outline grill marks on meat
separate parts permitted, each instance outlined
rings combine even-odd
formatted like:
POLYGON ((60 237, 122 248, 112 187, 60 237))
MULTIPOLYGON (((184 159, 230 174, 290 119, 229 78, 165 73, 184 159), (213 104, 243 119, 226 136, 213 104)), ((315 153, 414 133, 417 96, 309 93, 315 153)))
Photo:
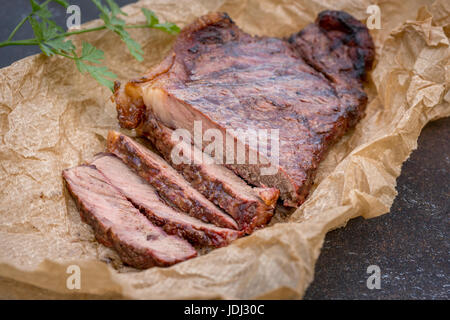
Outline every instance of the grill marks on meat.
POLYGON ((345 12, 335 11, 325 11, 320 13, 315 24, 311 24, 297 34, 291 36, 288 40, 307 63, 324 75, 330 82, 345 109, 348 116, 348 126, 354 126, 361 117, 367 102, 367 97, 364 91, 362 79, 364 79, 367 70, 371 69, 374 58, 375 51, 373 42, 365 26, 345 12))
POLYGON ((129 168, 118 158, 111 154, 100 154, 92 163, 108 180, 123 195, 146 215, 148 219, 156 225, 161 226, 166 233, 170 234, 177 235, 196 245, 220 247, 228 244, 243 234, 238 231, 225 228, 221 228, 211 224, 208 224, 175 210, 160 199, 154 188, 147 183, 129 168))
POLYGON ((337 83, 341 82, 346 83, 352 79, 357 80, 353 83, 361 87, 361 82, 358 81, 365 78, 366 71, 372 67, 375 51, 373 42, 365 26, 346 12, 338 11, 324 11, 319 14, 315 24, 311 24, 298 33, 291 36, 288 40, 296 50, 300 51, 303 59, 307 60, 309 64, 327 76, 333 83, 337 83))
POLYGON ((175 236, 168 235, 160 228, 154 225, 144 216, 122 195, 116 189, 110 185, 108 180, 94 167, 84 165, 62 171, 63 177, 69 190, 79 207, 82 220, 90 225, 94 230, 95 235, 98 241, 106 246, 114 248, 125 263, 136 268, 144 269, 154 266, 168 266, 194 257, 198 254, 189 243, 175 236))
POLYGON ((222 211, 202 195, 195 189, 176 171, 166 162, 156 154, 127 136, 111 130, 108 135, 107 147, 108 151, 114 154, 133 169, 146 181, 155 188, 159 195, 178 208, 182 211, 192 216, 205 222, 214 223, 216 226, 234 229, 239 229, 236 221, 230 216, 222 211))
POLYGON ((203 161, 199 157, 199 153, 191 150, 196 147, 189 145, 183 142, 177 142, 172 141, 172 130, 161 124, 154 118, 150 118, 145 120, 145 125, 141 130, 168 162, 190 182, 192 186, 202 193, 204 196, 227 212, 237 221, 240 230, 250 233, 257 227, 263 226, 269 222, 272 216, 275 205, 279 195, 278 189, 272 188, 253 188, 248 185, 231 171, 223 166, 219 165, 213 163, 212 159, 206 159, 209 155, 203 154, 203 161), (191 148, 190 158, 185 158, 183 162, 176 164, 172 161, 172 150, 177 143, 180 143, 181 149, 191 148))
MULTIPOLYGON (((297 206, 305 200, 313 180, 315 171, 328 146, 340 137, 362 117, 367 100, 361 81, 366 70, 371 67, 374 54, 373 43, 365 26, 344 12, 336 11, 325 11, 320 14, 317 21, 287 40, 267 37, 253 37, 240 30, 226 14, 214 13, 202 17, 182 30, 176 41, 172 52, 164 61, 145 76, 122 85, 116 84, 115 96, 120 126, 127 128, 137 128, 145 135, 145 122, 152 112, 161 123, 172 129, 183 128, 193 132, 193 121, 202 120, 203 131, 211 128, 218 129, 225 134, 227 129, 279 129, 280 151, 278 172, 274 175, 260 175, 260 165, 229 165, 227 166, 251 184, 262 187, 267 186, 279 188, 285 205, 297 206)), ((237 144, 249 145, 240 136, 232 135, 237 144)))

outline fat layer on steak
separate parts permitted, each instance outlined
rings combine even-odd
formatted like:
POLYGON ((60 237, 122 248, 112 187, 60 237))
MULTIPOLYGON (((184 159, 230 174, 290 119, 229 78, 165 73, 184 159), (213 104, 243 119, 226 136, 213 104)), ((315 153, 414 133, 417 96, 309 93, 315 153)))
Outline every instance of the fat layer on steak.
MULTIPOLYGON (((184 128, 194 134, 194 121, 201 121, 203 130, 218 129, 236 145, 259 153, 260 159, 267 159, 266 155, 250 147, 249 141, 229 129, 279 130, 279 161, 274 174, 261 174, 262 164, 238 163, 225 164, 252 185, 278 188, 285 205, 298 206, 304 201, 313 182, 315 172, 328 146, 339 138, 363 116, 367 100, 362 81, 374 58, 374 45, 366 27, 347 13, 339 11, 325 11, 320 13, 315 23, 309 25, 303 30, 285 39, 251 36, 239 29, 225 13, 212 13, 199 18, 181 31, 170 54, 159 64, 142 77, 123 84, 115 83, 115 97, 120 125, 125 128, 137 128, 140 133, 145 134, 145 123, 150 112, 162 123, 171 129, 184 128)), ((269 153, 277 151, 269 146, 269 153)))
POLYGON ((63 177, 66 182, 67 187, 79 207, 82 220, 90 225, 93 229, 97 240, 104 245, 115 249, 124 263, 137 268, 143 269, 155 266, 168 266, 195 257, 198 252, 186 241, 173 235, 169 235, 160 228, 154 225, 120 193, 110 183, 94 166, 84 165, 64 170, 63 177))
POLYGON ((147 183, 127 166, 118 158, 111 154, 99 154, 91 164, 95 166, 108 180, 122 194, 145 214, 150 221, 159 226, 167 233, 177 235, 195 245, 211 246, 218 247, 225 246, 242 235, 242 233, 231 229, 218 227, 212 224, 206 223, 191 217, 172 208, 162 201, 154 188, 147 183))

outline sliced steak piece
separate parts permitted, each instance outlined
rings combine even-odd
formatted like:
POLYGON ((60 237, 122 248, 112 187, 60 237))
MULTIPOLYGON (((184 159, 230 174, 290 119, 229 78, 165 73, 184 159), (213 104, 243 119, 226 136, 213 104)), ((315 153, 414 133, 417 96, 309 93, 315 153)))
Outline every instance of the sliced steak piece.
POLYGON ((198 245, 221 247, 228 244, 242 235, 242 232, 226 228, 218 227, 212 224, 205 223, 197 219, 191 217, 172 208, 162 201, 154 188, 147 183, 122 162, 119 158, 111 154, 99 154, 92 163, 108 180, 122 194, 145 214, 150 221, 157 225, 162 227, 168 234, 174 234, 186 239, 193 244, 198 245))
POLYGON ((154 225, 131 204, 123 195, 119 193, 95 167, 83 165, 69 169, 63 170, 63 177, 69 190, 79 207, 82 220, 92 227, 98 241, 108 247, 112 247, 116 250, 123 262, 133 267, 143 269, 155 266, 168 266, 194 257, 198 254, 193 247, 186 241, 175 236, 166 234, 162 229, 154 225))
POLYGON ((156 154, 144 146, 138 143, 131 138, 117 132, 110 131, 108 135, 107 144, 108 151, 116 155, 132 168, 145 180, 156 189, 159 195, 178 208, 182 211, 202 221, 212 223, 220 227, 239 229, 236 221, 230 216, 222 211, 197 191, 174 169, 169 164, 156 154))
POLYGON ((180 142, 172 140, 172 130, 161 124, 154 118, 150 118, 145 121, 145 125, 141 129, 143 133, 153 144, 168 162, 190 182, 192 186, 202 193, 208 199, 228 213, 237 221, 239 228, 249 234, 256 228, 267 224, 273 215, 273 211, 279 195, 278 189, 274 188, 252 188, 230 170, 221 165, 214 164, 214 161, 206 153, 201 154, 201 151, 192 149, 193 146, 182 141, 180 142), (183 150, 187 149, 191 150, 189 158, 185 155, 174 155, 183 159, 174 162, 172 159, 172 151, 174 147, 183 150))
MULTIPOLYGON (((362 82, 365 72, 371 67, 374 55, 374 45, 366 27, 348 14, 338 11, 326 11, 320 14, 316 22, 288 39, 264 37, 253 37, 239 29, 225 13, 212 13, 201 17, 181 31, 170 54, 146 75, 122 85, 115 83, 115 97, 120 125, 125 128, 143 128, 137 132, 144 133, 148 113, 152 112, 160 122, 172 129, 183 128, 194 134, 194 121, 201 121, 203 133, 210 129, 217 129, 238 147, 243 147, 246 153, 258 151, 259 163, 227 163, 225 164, 252 185, 263 187, 278 187, 285 205, 298 206, 304 201, 313 182, 315 172, 329 145, 337 140, 362 117, 367 101, 362 82), (249 128, 256 130, 279 130, 279 162, 273 161, 272 166, 276 169, 273 174, 263 174, 261 169, 266 167, 263 160, 277 155, 276 147, 270 144, 267 155, 250 145, 250 139, 238 134, 236 130, 249 128)), ((236 146, 225 146, 231 150, 236 146)))

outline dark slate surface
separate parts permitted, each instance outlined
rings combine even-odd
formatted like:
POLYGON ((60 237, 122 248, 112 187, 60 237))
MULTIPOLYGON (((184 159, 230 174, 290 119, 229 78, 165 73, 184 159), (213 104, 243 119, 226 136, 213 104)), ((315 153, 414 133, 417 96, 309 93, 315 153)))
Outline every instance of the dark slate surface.
POLYGON ((397 181, 398 194, 389 214, 367 220, 360 218, 349 221, 346 227, 328 233, 320 256, 317 262, 315 280, 306 293, 306 299, 450 299, 450 265, 449 260, 450 240, 450 118, 445 118, 428 124, 421 133, 417 148, 403 165, 402 172, 397 181), (381 290, 369 290, 366 285, 366 281, 369 276, 366 272, 369 265, 379 265, 381 272, 381 290))
MULTIPOLYGON (((359 218, 350 221, 346 227, 328 233, 316 269, 315 279, 306 293, 305 299, 450 299, 449 226, 450 200, 450 118, 436 121, 427 125, 420 137, 418 148, 403 166, 402 173, 397 182, 398 195, 389 214, 370 220, 359 218), (381 272, 381 289, 369 290, 366 285, 368 275, 366 271, 369 265, 379 265, 381 272)), ((29 0, 17 0, 15 1, 3 1, 0 22, 0 39, 5 41, 13 27, 29 12, 29 0)), ((8 66, 13 62, 29 55, 40 52, 37 47, 18 46, 12 47, 0 48, 0 67, 8 66)), ((70 4, 80 4, 82 23, 97 18, 97 12, 89 0, 70 1, 70 4)), ((51 9, 59 24, 65 26, 65 11, 52 4, 51 9)), ((32 37, 31 28, 27 27, 16 34, 17 40, 32 37)), ((115 0, 121 5, 133 2, 128 0, 115 0)))

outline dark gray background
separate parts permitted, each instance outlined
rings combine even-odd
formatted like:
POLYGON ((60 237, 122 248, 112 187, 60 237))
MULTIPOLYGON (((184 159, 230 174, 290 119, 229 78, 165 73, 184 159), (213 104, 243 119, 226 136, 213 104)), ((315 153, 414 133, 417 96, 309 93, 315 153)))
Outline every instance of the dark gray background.
MULTIPOLYGON (((448 278, 450 271, 449 255, 450 171, 450 117, 433 122, 427 125, 420 136, 418 148, 403 166, 401 175, 397 181, 398 195, 389 214, 369 220, 358 218, 350 221, 346 227, 328 233, 316 269, 315 279, 306 294, 305 299, 450 299, 450 282, 448 278), (382 277, 380 290, 370 290, 366 287, 367 271, 368 265, 379 265, 382 277)), ((0 41, 6 40, 9 34, 18 22, 30 12, 29 0, 7 1, 3 0, 0 24, 0 41)), ((39 52, 39 48, 30 46, 0 47, 0 67, 8 66, 13 62, 29 55, 39 52)), ((70 1, 81 6, 83 23, 98 17, 98 12, 89 0, 70 1)), ((52 12, 60 25, 65 27, 65 10, 55 5, 51 5, 52 12)), ((27 26, 16 34, 15 39, 23 39, 32 37, 31 27, 27 26)), ((121 6, 134 1, 116 0, 121 6)))

